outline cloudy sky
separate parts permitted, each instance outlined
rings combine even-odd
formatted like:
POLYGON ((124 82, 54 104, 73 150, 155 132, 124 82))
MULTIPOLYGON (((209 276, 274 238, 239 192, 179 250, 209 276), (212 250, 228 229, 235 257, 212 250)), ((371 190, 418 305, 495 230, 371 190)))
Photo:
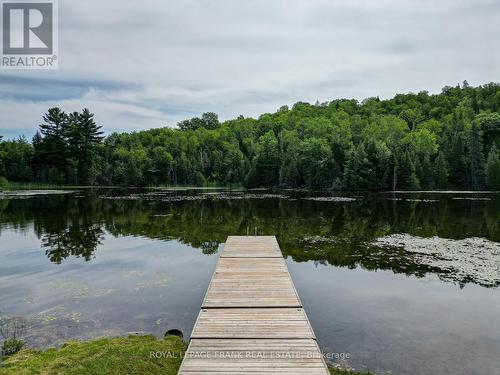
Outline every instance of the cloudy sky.
POLYGON ((369 96, 392 97, 395 93, 426 90, 436 93, 445 85, 454 85, 465 80, 474 85, 500 81, 500 0, 383 1, 282 0, 146 0, 136 1, 114 0, 59 0, 59 69, 55 71, 0 71, 0 134, 11 137, 23 134, 31 138, 46 108, 58 105, 68 112, 89 107, 106 132, 139 130, 163 126, 175 126, 177 121, 209 111, 217 112, 222 120, 241 115, 254 116, 275 110, 282 105, 302 101, 314 102, 346 97, 361 100, 369 96))

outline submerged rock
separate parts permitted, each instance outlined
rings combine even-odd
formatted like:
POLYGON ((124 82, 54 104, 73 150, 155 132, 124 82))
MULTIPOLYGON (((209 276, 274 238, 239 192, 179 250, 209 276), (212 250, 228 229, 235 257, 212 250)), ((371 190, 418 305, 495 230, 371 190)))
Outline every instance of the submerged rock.
POLYGON ((412 258, 418 263, 443 270, 442 277, 449 278, 462 283, 471 281, 486 286, 495 286, 500 285, 500 244, 483 238, 472 237, 461 240, 455 240, 436 237, 425 238, 406 234, 395 234, 379 238, 371 244, 381 247, 401 247, 406 251, 413 254, 412 258))

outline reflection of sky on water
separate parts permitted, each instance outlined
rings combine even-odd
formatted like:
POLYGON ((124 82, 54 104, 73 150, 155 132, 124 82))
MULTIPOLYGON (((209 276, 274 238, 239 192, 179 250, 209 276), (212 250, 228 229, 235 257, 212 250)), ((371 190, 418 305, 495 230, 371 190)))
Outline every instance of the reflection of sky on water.
POLYGON ((61 265, 53 264, 41 253, 39 242, 33 234, 22 235, 11 232, 4 232, 0 246, 0 280, 1 310, 3 314, 25 316, 31 318, 30 343, 41 345, 54 344, 54 338, 61 343, 71 337, 93 337, 105 334, 121 334, 138 331, 151 332, 160 336, 169 328, 179 328, 188 336, 191 329, 216 262, 217 256, 208 256, 176 241, 163 242, 139 237, 115 237, 107 235, 95 258, 88 263, 74 257, 67 258, 61 265))
POLYGON ((351 353, 352 365, 359 370, 363 364, 370 364, 370 369, 390 370, 395 374, 499 374, 500 365, 500 290, 468 284, 462 289, 451 283, 444 283, 433 275, 420 279, 386 271, 368 271, 358 268, 353 270, 316 264, 312 262, 296 263, 288 259, 287 263, 296 287, 313 326, 321 348, 325 351, 351 353))

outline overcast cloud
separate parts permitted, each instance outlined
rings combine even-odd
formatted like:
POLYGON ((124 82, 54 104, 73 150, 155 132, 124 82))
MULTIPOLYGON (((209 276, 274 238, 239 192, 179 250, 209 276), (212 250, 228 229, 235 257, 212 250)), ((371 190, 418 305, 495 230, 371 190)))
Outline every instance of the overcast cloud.
POLYGON ((275 110, 282 105, 302 101, 314 102, 346 97, 360 100, 371 96, 390 97, 399 92, 440 91, 443 86, 456 84, 465 80, 474 85, 500 81, 500 0, 405 1, 257 0, 203 0, 135 1, 113 0, 59 0, 59 69, 55 71, 0 71, 0 134, 9 137, 24 134, 31 138, 46 108, 57 105, 68 111, 89 107, 106 132, 139 130, 163 126, 175 126, 177 121, 209 111, 217 112, 222 120, 241 115, 254 116, 275 110))

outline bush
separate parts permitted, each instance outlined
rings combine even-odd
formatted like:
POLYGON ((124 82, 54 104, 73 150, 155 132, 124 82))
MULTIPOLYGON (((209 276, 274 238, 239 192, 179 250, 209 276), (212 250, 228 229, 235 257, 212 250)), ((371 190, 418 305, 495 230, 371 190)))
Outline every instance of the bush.
POLYGON ((5 356, 13 355, 22 349, 24 345, 24 342, 18 339, 14 338, 12 338, 4 341, 2 347, 2 354, 5 356))

